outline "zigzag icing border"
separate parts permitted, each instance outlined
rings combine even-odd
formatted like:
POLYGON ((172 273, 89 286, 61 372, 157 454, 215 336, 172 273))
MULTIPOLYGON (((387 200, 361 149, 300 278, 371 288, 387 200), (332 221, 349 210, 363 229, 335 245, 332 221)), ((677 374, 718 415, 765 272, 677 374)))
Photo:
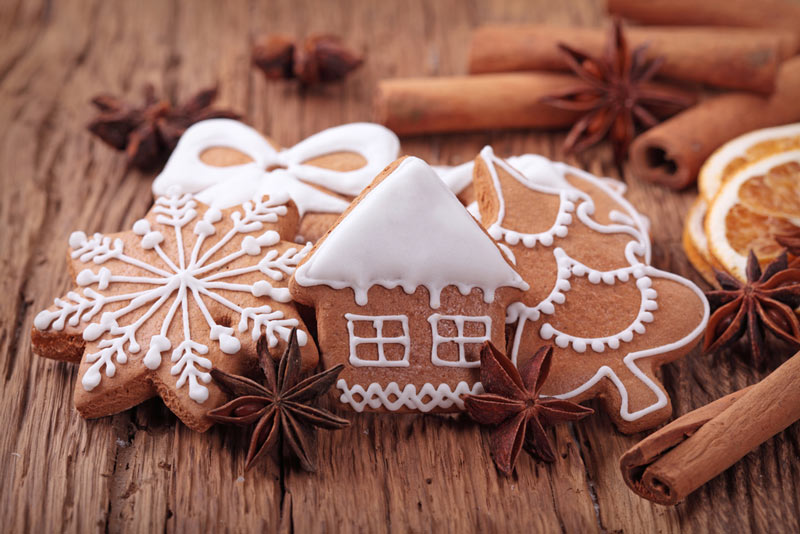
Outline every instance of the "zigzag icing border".
POLYGON ((446 409, 455 405, 461 410, 465 409, 461 395, 468 394, 480 394, 484 392, 482 384, 478 381, 471 387, 465 381, 460 381, 453 391, 446 382, 436 387, 430 383, 425 383, 418 392, 415 384, 406 384, 402 390, 396 382, 389 383, 385 388, 378 383, 371 383, 366 389, 360 384, 354 384, 351 388, 344 379, 338 379, 336 386, 343 392, 339 399, 343 403, 348 404, 357 412, 363 412, 366 406, 375 409, 383 407, 390 411, 395 411, 403 407, 426 413, 436 408, 442 408, 446 409), (362 397, 362 401, 356 401, 352 395, 357 394, 362 397), (388 398, 392 395, 397 398, 393 402, 388 398), (430 398, 427 402, 422 400, 426 397, 430 398))

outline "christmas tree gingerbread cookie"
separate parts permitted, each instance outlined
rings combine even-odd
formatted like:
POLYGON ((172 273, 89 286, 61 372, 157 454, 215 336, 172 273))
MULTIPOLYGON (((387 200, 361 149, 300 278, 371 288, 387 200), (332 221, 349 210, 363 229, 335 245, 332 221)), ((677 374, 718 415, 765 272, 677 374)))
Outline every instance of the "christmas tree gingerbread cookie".
POLYGON ((650 244, 643 218, 611 187, 591 175, 547 160, 527 161, 525 176, 495 155, 487 146, 475 160, 474 182, 482 223, 493 238, 511 248, 517 269, 530 286, 521 300, 509 306, 507 320, 514 328, 508 346, 509 357, 518 365, 530 358, 543 343, 554 344, 551 372, 543 393, 579 402, 598 397, 620 431, 636 432, 658 425, 671 416, 670 399, 654 374, 661 365, 686 354, 696 344, 708 319, 708 304, 701 291, 687 279, 650 267, 650 244))
POLYGON ((74 232, 69 239, 68 265, 77 286, 35 317, 32 338, 34 351, 42 357, 81 363, 73 401, 83 417, 92 418, 117 413, 158 395, 186 425, 197 431, 205 431, 212 423, 204 414, 225 402, 225 395, 210 378, 212 366, 233 374, 245 374, 257 368, 256 341, 264 334, 274 358, 281 356, 293 327, 297 327, 304 368, 312 368, 318 361, 317 350, 295 308, 287 288, 288 279, 309 247, 286 241, 295 235, 298 216, 294 204, 285 196, 274 195, 223 210, 207 206, 187 193, 158 197, 148 215, 134 224, 132 231, 109 235, 74 232))
POLYGON ((295 301, 315 307, 318 326, 318 339, 325 367, 344 364, 337 386, 341 401, 357 411, 451 411, 463 409, 462 394, 479 392, 480 347, 487 339, 501 346, 505 343, 505 311, 508 304, 519 299, 527 285, 498 246, 424 161, 408 156, 388 166, 354 202, 337 223, 317 243, 292 276, 289 287, 295 301))
POLYGON ((254 129, 238 121, 227 119, 213 119, 195 123, 184 133, 163 170, 153 183, 153 195, 162 195, 176 186, 180 192, 196 194, 198 200, 218 209, 225 209, 264 195, 288 194, 298 208, 301 219, 299 234, 302 241, 318 239, 348 206, 351 200, 363 190, 382 169, 397 158, 399 149, 398 137, 385 127, 370 123, 352 123, 328 129, 311 136, 290 148, 280 149, 254 129))

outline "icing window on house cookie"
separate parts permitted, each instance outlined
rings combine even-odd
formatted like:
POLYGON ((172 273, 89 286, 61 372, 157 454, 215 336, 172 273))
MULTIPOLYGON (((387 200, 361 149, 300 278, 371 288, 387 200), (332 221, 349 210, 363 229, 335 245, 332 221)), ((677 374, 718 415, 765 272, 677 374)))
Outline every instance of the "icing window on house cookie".
POLYGON ((433 314, 428 318, 432 332, 432 351, 431 356, 433 365, 455 367, 476 367, 480 365, 479 355, 480 345, 490 339, 491 327, 491 318, 487 316, 469 316, 433 314), (470 353, 471 359, 467 358, 468 346, 472 349, 470 353))
POLYGON ((410 341, 408 319, 407 315, 392 315, 374 316, 346 313, 350 347, 349 361, 353 366, 400 367, 409 367, 410 341))

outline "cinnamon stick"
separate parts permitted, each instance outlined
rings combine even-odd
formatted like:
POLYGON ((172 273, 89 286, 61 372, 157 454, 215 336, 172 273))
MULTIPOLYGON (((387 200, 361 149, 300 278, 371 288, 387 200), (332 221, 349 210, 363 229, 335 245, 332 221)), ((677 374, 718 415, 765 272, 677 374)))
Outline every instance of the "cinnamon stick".
POLYGON ((560 110, 540 102, 540 98, 580 83, 576 77, 570 75, 549 73, 533 73, 529 74, 494 74, 474 76, 392 79, 379 81, 376 102, 377 120, 401 136, 426 133, 533 127, 540 128, 563 128, 573 123, 580 114, 574 112, 560 110))
MULTIPOLYGON (((794 32, 705 27, 659 27, 637 28, 625 28, 625 34, 631 49, 648 42, 646 54, 647 59, 662 57, 665 61, 657 73, 661 77, 730 89, 737 89, 768 93, 772 92, 780 63, 798 51, 798 38, 794 32)), ((557 46, 559 42, 576 49, 590 51, 603 49, 606 38, 605 30, 598 28, 562 28, 545 25, 490 25, 479 27, 473 34, 470 48, 469 69, 470 73, 484 73, 541 70, 570 70, 557 46)))
POLYGON ((800 120, 800 57, 785 61, 778 72, 775 91, 769 98, 746 93, 730 93, 710 98, 643 133, 631 145, 629 159, 632 174, 638 178, 680 189, 693 183, 701 166, 714 150, 729 140, 752 130, 794 122, 800 120))
MULTIPOLYGON (((556 108, 541 102, 542 98, 585 83, 573 75, 539 72, 525 73, 488 74, 466 76, 394 79, 379 81, 375 105, 377 120, 400 135, 447 132, 527 128, 562 128, 570 126, 580 117, 580 113, 556 108)), ((693 95, 662 86, 662 90, 673 91, 689 98, 693 95)))
POLYGON ((642 497, 660 504, 674 505, 701 486, 724 471, 766 440, 785 429, 800 418, 800 388, 796 386, 800 378, 800 352, 759 383, 727 396, 679 418, 646 438, 623 455, 619 463, 623 477, 630 488, 642 497))
POLYGON ((646 24, 662 25, 710 25, 761 28, 783 28, 800 35, 800 3, 790 0, 701 0, 608 0, 608 13, 646 24))

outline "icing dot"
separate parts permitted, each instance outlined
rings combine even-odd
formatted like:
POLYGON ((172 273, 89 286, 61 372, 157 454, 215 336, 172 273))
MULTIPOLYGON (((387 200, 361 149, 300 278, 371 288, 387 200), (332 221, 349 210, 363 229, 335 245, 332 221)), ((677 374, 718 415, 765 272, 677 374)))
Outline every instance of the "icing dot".
POLYGON ((642 312, 640 316, 640 320, 643 322, 651 322, 655 319, 654 318, 653 314, 649 312, 642 312))
POLYGON ((194 230, 194 233, 197 235, 209 236, 215 234, 215 229, 213 225, 209 222, 204 220, 201 220, 196 223, 194 230))
POLYGON ((73 248, 77 248, 81 246, 86 242, 87 238, 85 233, 81 231, 77 231, 70 234, 69 240, 69 245, 73 248))
POLYGON ((540 236, 540 240, 543 245, 546 246, 550 246, 552 245, 554 240, 552 235, 548 234, 545 234, 540 236))
POLYGON ((613 285, 615 281, 615 273, 612 272, 602 273, 602 281, 608 285, 613 285))
POLYGON ((89 269, 84 269, 77 275, 76 280, 77 284, 81 286, 87 286, 93 283, 96 279, 94 272, 89 269))
MULTIPOLYGON (((201 404, 205 402, 208 398, 209 392, 207 388, 200 386, 192 387, 190 383, 190 388, 189 397, 193 400, 201 404)), ((204 380, 205 372, 199 376, 204 382, 208 383, 208 380, 204 380)))
POLYGON ((241 246, 242 250, 249 255, 259 255, 261 248, 259 244, 256 239, 252 236, 246 236, 243 240, 241 246))
MULTIPOLYGON (((99 371, 90 368, 84 375, 81 381, 82 385, 86 391, 91 391, 100 383, 101 377, 99 371)), ((111 372, 110 376, 113 376, 114 372, 112 371, 113 367, 112 364, 108 364, 107 374, 111 372)))
POLYGON ((308 337, 305 331, 297 329, 297 340, 299 345, 301 346, 305 346, 308 340, 308 337))
POLYGON ((252 294, 257 297, 260 297, 269 295, 273 288, 271 284, 265 281, 261 280, 254 283, 251 289, 252 294))
POLYGON ((546 323, 541 326, 540 331, 540 336, 546 340, 551 339, 554 334, 554 328, 548 323, 546 323))
POLYGON ((596 284, 600 283, 601 279, 601 275, 598 271, 593 271, 588 274, 588 279, 591 283, 596 284))
POLYGON ((241 346, 240 342, 237 338, 227 334, 222 334, 219 339, 220 348, 224 353, 229 354, 235 354, 240 350, 241 346))
POLYGON ((620 270, 616 272, 616 275, 619 280, 623 282, 627 282, 629 279, 629 273, 625 270, 620 270))
POLYGON ((154 248, 158 245, 164 241, 164 236, 158 231, 151 231, 144 236, 141 241, 141 245, 144 249, 149 250, 154 248))
POLYGON ((505 240, 508 244, 513 245, 514 245, 518 244, 520 240, 520 236, 519 234, 515 232, 507 231, 505 235, 505 240))
POLYGON ((134 233, 138 235, 142 236, 149 232, 151 228, 149 221, 145 219, 139 219, 134 223, 133 228, 134 233))
POLYGON ((221 220, 222 215, 220 210, 216 208, 209 208, 205 213, 203 217, 204 220, 211 223, 215 223, 221 220))
POLYGON ((263 247, 270 246, 277 244, 280 240, 279 234, 275 231, 269 230, 257 238, 258 244, 263 247))
POLYGON ((573 342, 573 349, 578 352, 581 353, 585 352, 587 347, 586 343, 582 340, 576 340, 574 341, 573 342))
POLYGON ((569 340, 567 336, 562 334, 557 336, 556 335, 555 341, 556 345, 562 348, 566 348, 569 344, 569 340))
POLYGON ((633 333, 631 330, 627 330, 621 334, 620 337, 622 341, 629 342, 633 339, 633 333))
POLYGON ((93 341, 100 337, 106 330, 106 327, 99 323, 92 323, 85 328, 83 332, 83 336, 84 340, 89 341, 93 341))
POLYGON ((646 330, 646 328, 640 323, 638 323, 634 325, 633 328, 636 332, 640 334, 644 334, 646 330))
POLYGON ((143 361, 144 365, 149 369, 153 370, 159 367, 162 358, 161 353, 171 348, 171 343, 167 337, 159 334, 151 337, 149 349, 143 361))
POLYGON ((619 348, 620 344, 619 338, 613 337, 608 340, 608 345, 611 349, 615 349, 619 348))
POLYGON ((34 320, 34 326, 40 330, 44 330, 48 328, 50 324, 51 320, 51 313, 47 310, 43 310, 37 314, 34 320))
POLYGON ((603 342, 599 340, 593 340, 591 344, 592 350, 599 353, 603 352, 605 348, 605 346, 603 342))
POLYGON ((640 289, 645 289, 649 288, 652 284, 651 278, 647 277, 642 277, 637 280, 637 287, 640 289))

